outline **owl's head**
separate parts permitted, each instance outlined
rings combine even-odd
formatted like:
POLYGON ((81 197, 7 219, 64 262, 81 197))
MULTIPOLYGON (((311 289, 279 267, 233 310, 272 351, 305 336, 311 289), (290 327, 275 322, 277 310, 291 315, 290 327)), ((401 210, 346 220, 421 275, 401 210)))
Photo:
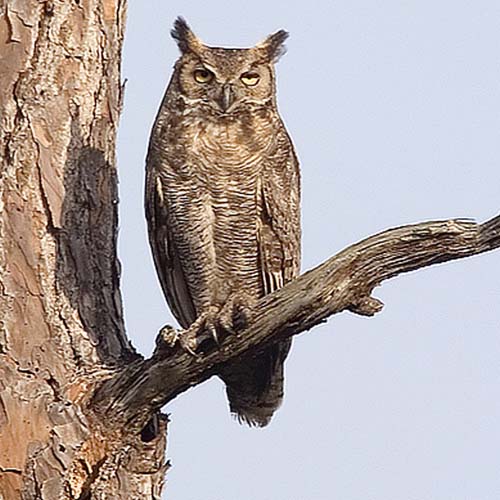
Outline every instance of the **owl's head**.
POLYGON ((215 111, 226 114, 232 113, 250 104, 261 106, 275 103, 275 81, 274 64, 285 51, 284 43, 288 36, 288 32, 281 30, 271 35, 254 47, 241 49, 218 48, 205 45, 191 30, 184 19, 177 18, 171 33, 178 45, 182 55, 176 63, 174 78, 177 78, 177 85, 182 96, 188 100, 191 106, 196 105, 207 106, 215 111))

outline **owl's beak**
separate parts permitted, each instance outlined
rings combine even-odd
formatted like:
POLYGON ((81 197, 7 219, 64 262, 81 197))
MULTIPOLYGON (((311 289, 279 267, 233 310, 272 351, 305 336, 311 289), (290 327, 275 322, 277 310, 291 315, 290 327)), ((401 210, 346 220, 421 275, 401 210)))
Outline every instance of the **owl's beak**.
POLYGON ((228 83, 223 85, 222 90, 219 101, 219 104, 222 110, 225 112, 230 108, 235 101, 235 93, 231 84, 228 83))

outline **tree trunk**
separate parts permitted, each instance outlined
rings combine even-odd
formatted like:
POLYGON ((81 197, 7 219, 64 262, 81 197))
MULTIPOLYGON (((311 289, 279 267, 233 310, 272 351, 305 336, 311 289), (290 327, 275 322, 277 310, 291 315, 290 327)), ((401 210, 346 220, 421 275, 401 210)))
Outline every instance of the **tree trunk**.
POLYGON ((115 143, 121 101, 120 62, 126 3, 119 0, 76 0, 72 1, 4 0, 0 2, 0 408, 0 498, 8 499, 159 498, 164 474, 165 421, 157 419, 157 432, 142 433, 148 442, 115 429, 111 431, 84 414, 85 402, 94 385, 116 366, 138 357, 125 337, 119 283, 119 264, 116 254, 117 216, 117 186, 115 143))

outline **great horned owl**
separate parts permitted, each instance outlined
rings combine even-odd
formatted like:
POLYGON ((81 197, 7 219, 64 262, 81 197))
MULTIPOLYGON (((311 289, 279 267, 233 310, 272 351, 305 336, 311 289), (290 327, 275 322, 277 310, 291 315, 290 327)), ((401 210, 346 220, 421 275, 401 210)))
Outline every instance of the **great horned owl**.
MULTIPOLYGON (((171 310, 188 335, 209 330, 216 336, 218 331, 231 330, 235 313, 251 306, 259 298, 281 287, 298 274, 300 265, 300 186, 298 162, 291 141, 277 110, 274 64, 283 53, 287 32, 279 30, 254 47, 245 49, 214 48, 203 44, 182 18, 178 18, 171 33, 181 52, 153 127, 147 156, 145 201, 150 243, 159 280, 171 310)), ((251 425, 265 426, 283 398, 283 364, 292 343, 286 339, 255 355, 223 367, 218 375, 225 381, 231 411, 241 420, 251 425)))

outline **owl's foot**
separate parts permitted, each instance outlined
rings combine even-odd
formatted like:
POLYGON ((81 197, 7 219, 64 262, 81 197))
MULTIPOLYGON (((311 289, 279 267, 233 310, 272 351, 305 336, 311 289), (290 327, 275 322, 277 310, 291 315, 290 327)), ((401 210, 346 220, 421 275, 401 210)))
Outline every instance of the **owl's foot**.
POLYGON ((231 295, 219 312, 218 321, 220 327, 227 332, 233 335, 247 326, 250 316, 250 314, 255 304, 256 300, 242 292, 238 292, 231 295))
POLYGON ((179 337, 179 341, 182 347, 192 355, 197 356, 196 351, 198 350, 202 343, 208 340, 213 340, 217 345, 219 341, 216 324, 216 320, 218 313, 218 308, 214 307, 211 307, 199 316, 187 329, 182 331, 179 337))
POLYGON ((248 323, 249 317, 255 303, 255 299, 253 299, 246 294, 240 292, 231 295, 222 308, 212 306, 198 317, 187 329, 181 332, 178 339, 182 348, 194 356, 196 356, 201 344, 207 341, 214 341, 218 346, 219 342, 219 333, 224 333, 235 334, 240 330, 244 329, 248 323))

